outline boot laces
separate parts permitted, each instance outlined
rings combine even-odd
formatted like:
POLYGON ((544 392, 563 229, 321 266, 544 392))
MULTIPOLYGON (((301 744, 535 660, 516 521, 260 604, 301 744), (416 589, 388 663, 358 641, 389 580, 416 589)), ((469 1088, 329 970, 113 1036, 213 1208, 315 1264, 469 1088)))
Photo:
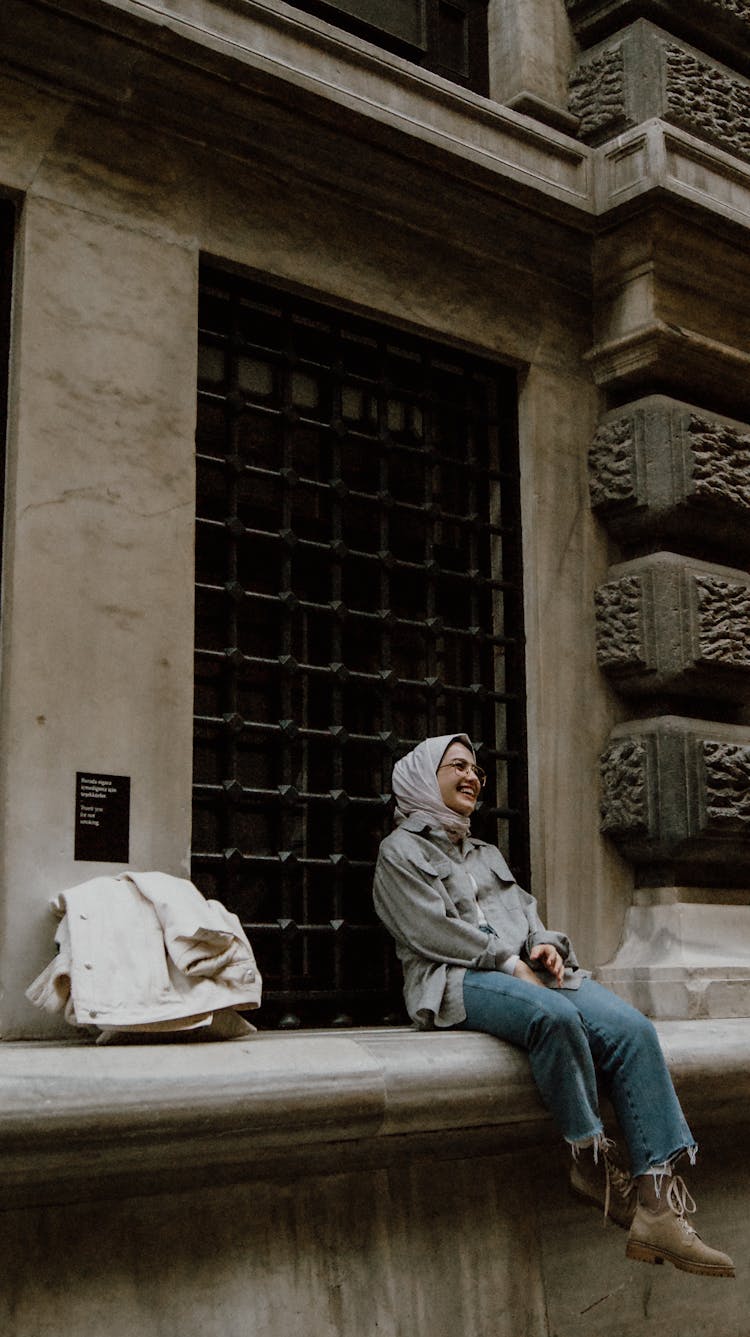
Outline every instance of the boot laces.
POLYGON ((675 1175, 670 1178, 666 1194, 666 1202, 677 1217, 681 1227, 686 1234, 691 1237, 696 1234, 694 1227, 686 1220, 686 1213, 693 1214, 696 1210, 696 1204, 685 1183, 684 1179, 679 1175, 675 1175))
POLYGON ((605 1189, 604 1218, 605 1224, 609 1214, 612 1194, 612 1190, 627 1202, 634 1188, 633 1180, 629 1172, 619 1167, 613 1158, 612 1152, 616 1145, 612 1139, 603 1138, 601 1143, 605 1172, 605 1189))

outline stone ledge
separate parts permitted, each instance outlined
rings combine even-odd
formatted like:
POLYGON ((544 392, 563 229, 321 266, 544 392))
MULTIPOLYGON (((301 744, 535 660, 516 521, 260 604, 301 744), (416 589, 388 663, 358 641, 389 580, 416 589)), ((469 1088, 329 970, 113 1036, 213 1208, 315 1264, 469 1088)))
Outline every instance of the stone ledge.
POLYGON ((560 130, 569 120, 548 129, 521 99, 517 111, 466 90, 281 3, 268 0, 153 0, 3 0, 0 57, 9 76, 100 107, 247 160, 262 160, 267 152, 290 169, 308 171, 313 131, 320 139, 318 154, 333 152, 326 136, 340 143, 365 143, 492 193, 543 211, 584 233, 591 231, 597 215, 610 215, 656 191, 730 226, 750 227, 750 165, 656 118, 593 150, 560 130))
POLYGON ((624 131, 593 150, 596 211, 598 215, 612 215, 637 202, 640 197, 658 190, 682 201, 685 206, 708 210, 729 222, 745 228, 750 226, 750 167, 719 147, 700 140, 685 130, 671 126, 659 118, 654 118, 630 130, 624 131))
MULTIPOLYGON (((524 1055, 510 1046, 475 1033, 426 1033, 397 1029, 286 1034, 260 1033, 248 1041, 220 1044, 136 1045, 109 1049, 74 1043, 13 1042, 0 1046, 0 1180, 5 1204, 124 1196, 209 1183, 335 1172, 359 1164, 393 1163, 428 1154, 453 1159, 558 1139, 536 1093, 524 1055)), ((676 1085, 696 1127, 745 1122, 750 1101, 750 1020, 742 1019, 659 1023, 659 1033, 676 1085)))

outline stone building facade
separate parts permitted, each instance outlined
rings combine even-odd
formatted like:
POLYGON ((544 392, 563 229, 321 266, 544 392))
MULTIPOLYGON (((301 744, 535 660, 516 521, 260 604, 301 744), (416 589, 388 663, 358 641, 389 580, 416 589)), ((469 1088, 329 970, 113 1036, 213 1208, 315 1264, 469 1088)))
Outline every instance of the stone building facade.
POLYGON ((521 1057, 481 1036, 419 1035, 399 1024, 394 965, 368 903, 371 858, 386 824, 391 761, 424 730, 468 729, 479 740, 495 786, 483 817, 525 872, 550 924, 568 928, 583 962, 656 1019, 677 1083, 704 1149, 696 1184, 704 1221, 738 1257, 746 1257, 748 1049, 750 1045, 750 743, 748 634, 750 575, 750 8, 744 0, 400 0, 4 0, 0 26, 0 400, 5 437, 0 782, 0 1057, 3 1229, 12 1277, 0 1308, 7 1337, 110 1332, 419 1337, 427 1333, 625 1336, 653 1320, 666 1334, 747 1333, 741 1285, 707 1297, 705 1284, 625 1263, 621 1242, 564 1200, 564 1164, 521 1057), (192 876, 247 921, 268 986, 262 1031, 243 1044, 100 1049, 29 1005, 23 991, 53 951, 49 899, 64 887, 125 865, 192 876), (87 778, 130 796, 110 848, 87 846, 80 797, 87 778))

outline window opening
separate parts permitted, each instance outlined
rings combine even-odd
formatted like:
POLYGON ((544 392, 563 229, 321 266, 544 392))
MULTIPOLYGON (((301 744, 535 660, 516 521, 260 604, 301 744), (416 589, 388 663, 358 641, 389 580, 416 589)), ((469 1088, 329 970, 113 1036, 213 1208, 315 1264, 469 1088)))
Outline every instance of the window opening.
POLYGON ((390 776, 393 762, 424 736, 454 729, 471 733, 490 778, 473 829, 501 843, 521 876, 528 875, 520 537, 514 374, 487 361, 207 266, 201 280, 198 390, 193 878, 206 896, 216 896, 238 914, 252 940, 265 981, 260 1025, 346 1025, 401 1020, 400 969, 372 908, 371 883, 378 843, 391 827, 390 776))
POLYGON ((296 7, 310 13, 442 76, 486 96, 489 88, 487 0, 295 0, 296 7))

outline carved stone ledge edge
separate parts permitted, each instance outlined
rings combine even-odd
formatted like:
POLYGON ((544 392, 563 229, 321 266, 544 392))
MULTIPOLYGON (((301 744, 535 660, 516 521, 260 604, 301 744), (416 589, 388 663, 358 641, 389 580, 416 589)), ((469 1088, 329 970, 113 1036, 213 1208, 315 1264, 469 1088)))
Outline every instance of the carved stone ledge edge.
POLYGON ((699 390, 709 396, 714 396, 718 383, 725 398, 731 400, 735 414, 750 413, 750 353, 683 327, 677 330, 658 319, 618 338, 595 345, 583 357, 591 367, 596 384, 609 388, 626 389, 630 387, 647 394, 650 386, 668 381, 689 391, 699 390))
MULTIPOLYGON (((110 1052, 66 1045, 0 1044, 0 1184, 5 1208, 16 1202, 71 1202, 103 1197, 133 1197, 133 1193, 252 1180, 339 1172, 359 1163, 408 1164, 417 1156, 463 1158, 558 1140, 534 1087, 526 1057, 512 1046, 476 1033, 352 1032, 346 1043, 371 1071, 363 1092, 374 1105, 368 1131, 360 1118, 350 1126, 336 1117, 322 1130, 330 1094, 342 1087, 334 1106, 361 1102, 363 1093, 330 1057, 329 1035, 311 1031, 304 1037, 305 1059, 300 1057, 299 1036, 267 1035, 261 1040, 269 1055, 268 1076, 259 1093, 242 1043, 191 1048, 189 1066, 179 1054, 171 1072, 160 1051, 150 1057, 140 1048, 110 1052), (404 1108, 400 1125, 383 1125, 382 1112, 389 1102, 404 1108), (311 1114, 318 1133, 311 1137, 305 1123, 311 1114), (39 1091, 55 1091, 55 1100, 40 1101, 39 1091)), ((704 1122, 749 1122, 750 1067, 747 1063, 747 1023, 670 1022, 659 1029, 670 1067, 704 1122), (728 1116, 726 1096, 716 1100, 718 1082, 732 1086, 734 1101, 728 1116)))

